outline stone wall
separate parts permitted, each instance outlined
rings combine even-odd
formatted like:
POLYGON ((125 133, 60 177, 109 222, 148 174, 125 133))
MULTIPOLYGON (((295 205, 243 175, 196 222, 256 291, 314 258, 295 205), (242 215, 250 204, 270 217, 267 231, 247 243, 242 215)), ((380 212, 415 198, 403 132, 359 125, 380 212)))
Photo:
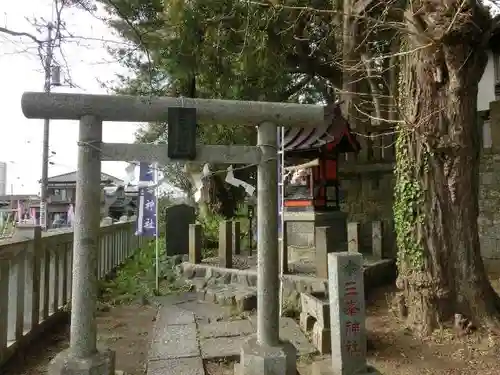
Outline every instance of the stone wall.
POLYGON ((344 169, 345 172, 341 175, 341 209, 348 214, 348 222, 360 222, 360 248, 362 252, 367 253, 371 252, 372 235, 371 230, 371 222, 379 220, 383 222, 384 230, 384 254, 387 256, 395 256, 395 239, 393 225, 392 205, 393 199, 394 178, 392 172, 384 170, 381 171, 376 169, 385 169, 373 164, 373 170, 364 171, 359 173, 349 173, 349 168, 344 169))
POLYGON ((306 249, 310 249, 314 247, 314 224, 310 222, 291 222, 287 224, 287 235, 288 245, 293 247, 306 249))
POLYGON ((478 222, 482 256, 486 261, 486 263, 495 264, 500 258, 500 101, 490 102, 490 112, 480 112, 482 136, 479 193, 479 215, 478 222))
POLYGON ((481 252, 484 258, 491 259, 500 258, 500 154, 492 153, 486 153, 482 155, 480 173, 479 198, 479 206, 480 214, 478 219, 480 240, 481 244, 481 252))

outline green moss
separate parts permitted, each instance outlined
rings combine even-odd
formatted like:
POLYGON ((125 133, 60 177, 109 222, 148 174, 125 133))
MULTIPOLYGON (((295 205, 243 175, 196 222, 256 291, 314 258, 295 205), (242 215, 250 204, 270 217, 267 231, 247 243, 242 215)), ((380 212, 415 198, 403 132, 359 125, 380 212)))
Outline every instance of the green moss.
POLYGON ((394 202, 393 208, 398 252, 397 260, 399 269, 404 265, 414 270, 419 270, 423 268, 423 247, 421 242, 417 237, 417 233, 416 228, 423 223, 425 219, 421 209, 424 202, 424 196, 420 181, 416 173, 416 166, 420 164, 413 160, 408 151, 409 140, 410 135, 400 127, 396 144, 396 165, 395 172, 396 178, 394 202))
MULTIPOLYGON (((418 271, 424 269, 424 250, 418 229, 425 221, 425 216, 422 210, 425 198, 422 186, 422 176, 427 173, 429 152, 423 149, 418 153, 412 153, 410 148, 415 147, 416 138, 414 128, 407 123, 396 126, 397 137, 395 148, 396 157, 394 199, 393 210, 396 235, 398 268, 401 273, 407 270, 418 271)), ((412 55, 403 55, 400 62, 401 66, 399 84, 399 106, 407 118, 411 118, 410 114, 415 111, 412 107, 415 103, 413 94, 414 86, 411 63, 412 55), (410 102, 406 101, 409 97, 410 102)), ((401 52, 408 49, 407 40, 403 37, 401 41, 401 52)))

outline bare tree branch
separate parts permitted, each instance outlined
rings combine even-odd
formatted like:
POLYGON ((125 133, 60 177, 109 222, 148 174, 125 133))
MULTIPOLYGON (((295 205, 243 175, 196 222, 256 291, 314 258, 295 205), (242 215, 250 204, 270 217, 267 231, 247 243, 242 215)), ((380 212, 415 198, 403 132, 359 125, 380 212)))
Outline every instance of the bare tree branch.
POLYGON ((34 42, 40 45, 41 43, 42 45, 43 41, 38 39, 38 38, 31 34, 26 32, 20 32, 8 29, 9 28, 1 27, 0 25, 0 33, 8 34, 9 35, 19 37, 25 37, 30 39, 34 42))

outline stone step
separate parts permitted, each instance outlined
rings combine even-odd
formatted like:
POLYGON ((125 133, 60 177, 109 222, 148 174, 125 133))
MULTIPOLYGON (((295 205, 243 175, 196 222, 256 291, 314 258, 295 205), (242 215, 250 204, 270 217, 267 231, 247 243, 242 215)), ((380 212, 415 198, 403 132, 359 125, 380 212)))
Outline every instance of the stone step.
POLYGON ((257 305, 257 291, 255 287, 253 287, 237 284, 209 284, 205 278, 195 278, 190 280, 194 289, 197 293, 200 300, 212 303, 216 303, 225 306, 230 306, 235 308, 235 312, 239 313, 256 309, 257 305))

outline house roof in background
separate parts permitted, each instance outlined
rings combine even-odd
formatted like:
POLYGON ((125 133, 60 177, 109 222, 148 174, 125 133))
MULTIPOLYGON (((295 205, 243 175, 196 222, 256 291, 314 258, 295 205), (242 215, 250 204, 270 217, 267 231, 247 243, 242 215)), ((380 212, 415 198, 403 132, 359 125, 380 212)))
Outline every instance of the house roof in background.
MULTIPOLYGON (((68 173, 54 176, 48 178, 48 183, 76 183, 76 171, 68 173)), ((122 184, 125 182, 124 181, 120 179, 106 173, 101 173, 101 182, 107 182, 115 184, 122 184)))
POLYGON ((0 202, 9 201, 15 201, 19 200, 23 201, 30 200, 37 201, 35 200, 40 200, 39 196, 35 194, 15 194, 13 195, 0 195, 0 202))

